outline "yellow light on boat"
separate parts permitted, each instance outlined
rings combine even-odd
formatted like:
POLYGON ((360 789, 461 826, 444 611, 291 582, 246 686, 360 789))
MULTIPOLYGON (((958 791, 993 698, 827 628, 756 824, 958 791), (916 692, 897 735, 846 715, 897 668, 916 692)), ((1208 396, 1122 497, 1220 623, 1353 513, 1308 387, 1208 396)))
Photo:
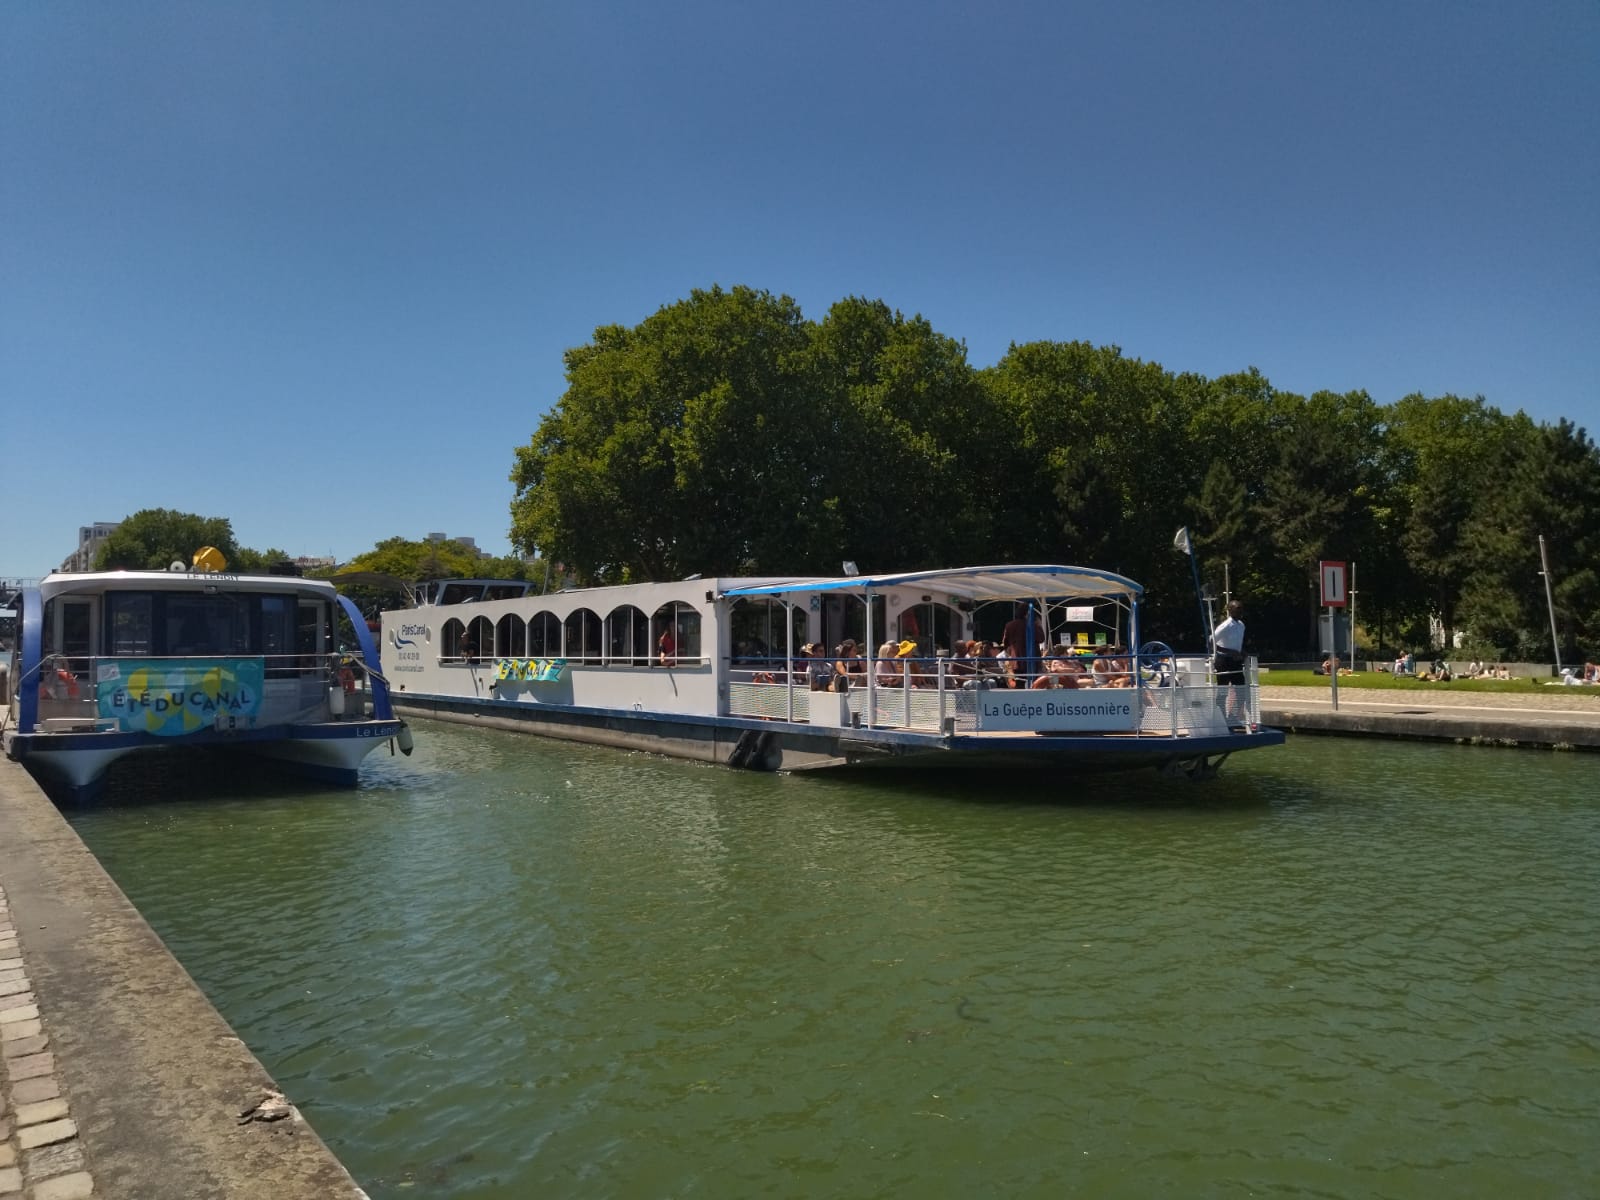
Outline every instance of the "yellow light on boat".
POLYGON ((227 563, 223 554, 213 546, 204 546, 195 552, 193 559, 194 568, 207 572, 219 572, 225 569, 227 563))

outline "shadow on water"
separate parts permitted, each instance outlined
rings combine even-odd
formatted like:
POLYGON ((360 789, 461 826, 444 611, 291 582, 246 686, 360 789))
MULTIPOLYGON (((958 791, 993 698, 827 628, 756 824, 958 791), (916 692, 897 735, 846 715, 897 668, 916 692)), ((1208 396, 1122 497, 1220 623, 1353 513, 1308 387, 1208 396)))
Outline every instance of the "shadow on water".
POLYGON ((132 754, 113 762, 107 770, 102 785, 90 796, 77 796, 52 785, 48 779, 33 776, 52 800, 65 811, 78 812, 109 807, 130 808, 257 799, 305 798, 344 794, 348 792, 307 778, 288 767, 266 759, 220 751, 190 749, 182 753, 153 752, 132 754))
POLYGON ((932 801, 978 808, 1106 810, 1125 812, 1246 810, 1268 806, 1275 799, 1271 780, 1252 775, 1225 773, 1209 781, 1197 782, 1148 770, 1067 774, 1057 770, 1023 771, 1013 770, 997 773, 934 771, 898 773, 828 771, 805 774, 805 783, 823 790, 846 787, 923 803, 932 801))

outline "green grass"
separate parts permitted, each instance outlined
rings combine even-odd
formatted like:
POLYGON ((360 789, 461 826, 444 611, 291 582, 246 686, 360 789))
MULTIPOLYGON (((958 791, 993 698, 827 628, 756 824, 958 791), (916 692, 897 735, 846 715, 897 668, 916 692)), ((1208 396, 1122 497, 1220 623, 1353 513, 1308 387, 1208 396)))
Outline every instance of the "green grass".
MULTIPOLYGON (((1397 677, 1383 672, 1359 672, 1352 675, 1340 675, 1339 689, 1387 690, 1421 694, 1443 691, 1522 694, 1554 694, 1600 701, 1600 687, 1593 686, 1562 688, 1546 686, 1544 680, 1516 679, 1507 681, 1495 680, 1453 680, 1447 683, 1427 682, 1404 676, 1397 677)), ((1260 681, 1264 686, 1299 686, 1330 690, 1329 677, 1306 670, 1273 670, 1261 672, 1260 681)))

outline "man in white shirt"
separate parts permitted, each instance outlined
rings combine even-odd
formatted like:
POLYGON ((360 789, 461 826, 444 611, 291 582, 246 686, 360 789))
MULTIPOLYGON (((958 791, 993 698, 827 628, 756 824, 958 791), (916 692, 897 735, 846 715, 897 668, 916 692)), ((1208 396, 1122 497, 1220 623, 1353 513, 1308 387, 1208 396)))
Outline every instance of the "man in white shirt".
POLYGON ((1227 606, 1227 617, 1213 630, 1212 639, 1216 678, 1219 685, 1227 685, 1225 708, 1227 719, 1232 725, 1244 720, 1239 708, 1236 687, 1244 684, 1244 657, 1242 648, 1246 625, 1239 619, 1242 612, 1242 604, 1234 599, 1227 606))

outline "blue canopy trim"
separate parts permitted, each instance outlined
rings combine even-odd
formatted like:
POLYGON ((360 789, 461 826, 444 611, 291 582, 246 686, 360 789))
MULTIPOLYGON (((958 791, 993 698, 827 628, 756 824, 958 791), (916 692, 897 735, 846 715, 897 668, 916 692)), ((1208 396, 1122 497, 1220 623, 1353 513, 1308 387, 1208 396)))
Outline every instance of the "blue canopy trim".
POLYGON ((789 581, 731 587, 720 594, 725 597, 874 590, 898 586, 915 586, 977 601, 992 600, 1024 601, 1042 597, 1082 597, 1123 596, 1136 602, 1143 594, 1143 586, 1130 579, 1110 572, 1075 566, 1045 564, 1039 565, 988 566, 868 576, 860 575, 831 578, 801 577, 789 581))

